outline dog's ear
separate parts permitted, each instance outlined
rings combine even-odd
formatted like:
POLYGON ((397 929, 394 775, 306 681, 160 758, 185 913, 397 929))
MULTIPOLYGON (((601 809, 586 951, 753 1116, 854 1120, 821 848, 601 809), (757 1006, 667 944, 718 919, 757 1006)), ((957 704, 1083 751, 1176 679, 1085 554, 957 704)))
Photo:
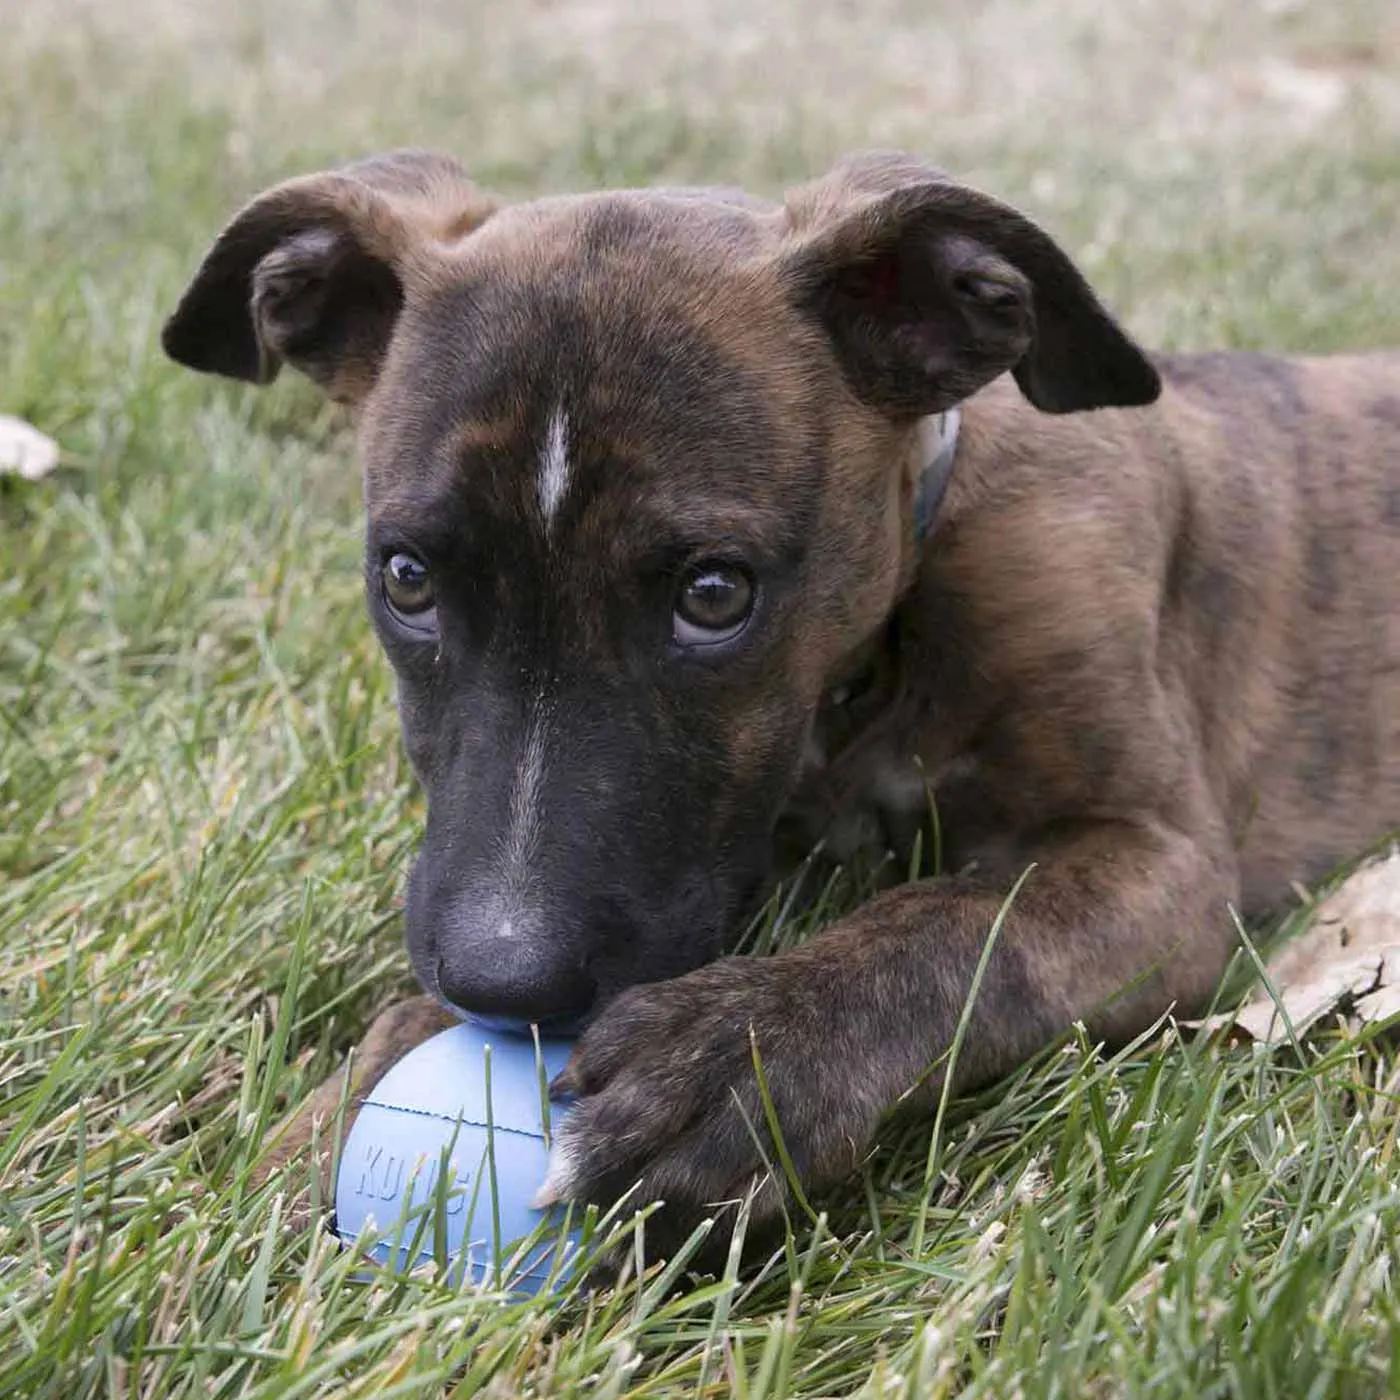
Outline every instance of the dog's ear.
POLYGON ((471 184, 455 160, 431 152, 403 151, 379 156, 336 171, 294 179, 263 193, 235 217, 211 248, 161 334, 165 352, 187 367, 262 384, 272 381, 284 361, 308 375, 336 400, 356 404, 371 388, 403 302, 405 277, 428 248, 453 244, 484 222, 497 206, 471 184))
POLYGON ((825 327, 856 394, 893 415, 923 415, 949 408, 1006 370, 1011 369, 1025 397, 1040 409, 1053 413, 1150 403, 1160 394, 1160 377, 1145 355, 1108 313, 1068 257, 1044 231, 1010 207, 953 181, 936 169, 900 155, 869 155, 846 162, 823 179, 790 195, 785 205, 790 239, 780 271, 796 303, 825 327))

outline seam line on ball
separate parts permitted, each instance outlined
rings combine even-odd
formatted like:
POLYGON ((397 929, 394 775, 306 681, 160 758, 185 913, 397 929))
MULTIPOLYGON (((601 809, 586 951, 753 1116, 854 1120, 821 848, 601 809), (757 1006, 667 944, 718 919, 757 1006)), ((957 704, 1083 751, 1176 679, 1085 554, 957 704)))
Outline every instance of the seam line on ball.
POLYGON ((362 1107, 372 1106, 379 1107, 395 1112, 433 1118, 452 1125, 460 1124, 465 1127, 489 1128, 492 1133, 508 1133, 529 1138, 535 1141, 543 1141, 543 1133, 527 1129, 516 1128, 497 1123, 488 1123, 457 1115, 451 1116, 434 1111, 384 1102, 373 1098, 363 1100, 362 1107))

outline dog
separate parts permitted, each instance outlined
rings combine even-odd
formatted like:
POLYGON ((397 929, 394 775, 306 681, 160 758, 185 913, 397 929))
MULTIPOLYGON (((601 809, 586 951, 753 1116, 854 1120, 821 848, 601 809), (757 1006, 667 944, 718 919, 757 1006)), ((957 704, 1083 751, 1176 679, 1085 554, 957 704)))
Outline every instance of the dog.
POLYGON ((264 385, 287 363, 354 412, 365 478, 367 607, 395 673, 405 747, 427 795, 426 831, 407 886, 406 946, 425 995, 392 1008, 372 1026, 348 1083, 332 1079, 297 1115, 268 1156, 269 1171, 299 1152, 404 1051, 466 1012, 586 1027, 554 1091, 578 1100, 555 1144, 538 1201, 662 1199, 673 1238, 748 1191, 756 1227, 782 1217, 790 1188, 772 1160, 755 1052, 796 1178, 817 1191, 856 1172, 893 1108, 924 1109, 943 1092, 951 1041, 983 967, 949 1088, 959 1092, 1003 1077, 1077 1023, 1109 1045, 1209 1001, 1236 942, 1235 918, 1257 919, 1400 824, 1400 354, 1281 359, 1252 353, 1146 354, 1103 306, 1065 251, 1023 214, 906 154, 857 154, 776 205, 728 189, 607 192, 504 205, 472 185, 454 159, 410 150, 280 184, 240 211, 210 250, 162 333, 167 354, 190 368, 264 385), (793 851, 846 860, 893 849, 904 861, 935 819, 945 873, 883 888, 811 941, 767 958, 723 956, 793 851))

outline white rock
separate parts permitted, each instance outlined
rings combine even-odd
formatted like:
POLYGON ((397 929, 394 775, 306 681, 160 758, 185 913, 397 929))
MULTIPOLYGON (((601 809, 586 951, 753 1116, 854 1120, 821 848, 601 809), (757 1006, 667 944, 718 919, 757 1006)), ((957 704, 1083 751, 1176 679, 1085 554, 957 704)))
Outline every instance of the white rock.
POLYGON ((57 443, 22 419, 0 413, 0 475, 18 475, 29 480, 39 480, 51 472, 59 463, 60 451, 57 443))

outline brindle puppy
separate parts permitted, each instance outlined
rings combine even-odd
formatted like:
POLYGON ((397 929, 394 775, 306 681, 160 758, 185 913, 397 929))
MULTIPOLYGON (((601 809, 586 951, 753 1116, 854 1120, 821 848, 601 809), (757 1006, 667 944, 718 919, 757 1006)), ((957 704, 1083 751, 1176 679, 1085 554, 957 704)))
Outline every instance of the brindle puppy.
MULTIPOLYGON (((1146 356, 1110 317, 1063 251, 1021 214, 905 156, 858 156, 775 207, 726 191, 614 192, 500 208, 444 157, 405 152, 278 186, 241 212, 213 247, 164 333, 168 353, 192 367, 265 384, 285 360, 356 411, 366 480, 368 606, 397 675, 405 743, 429 796, 426 835, 408 887, 407 943, 426 996, 373 1027, 351 1093, 461 1009, 589 1022, 561 1088, 579 1094, 542 1196, 609 1200, 632 1185, 667 1202, 675 1229, 741 1192, 761 1169, 746 1121, 762 1123, 749 1042, 755 1037, 793 1162, 813 1188, 853 1171, 882 1117, 914 1084, 929 1099, 993 920, 1017 875, 1035 862, 991 957, 955 1076, 960 1088, 999 1077, 1078 1019, 1111 1042, 1209 998, 1232 945, 1231 906, 1252 917, 1400 823, 1400 357, 1146 356), (844 855, 862 841, 907 848, 932 794, 953 874, 884 891, 808 945, 765 959, 719 957, 770 879, 778 827, 844 855)), ((269 1160, 301 1150, 340 1096, 333 1082, 304 1108, 269 1160)), ((784 1191, 768 1182, 758 1208, 771 1219, 784 1191)))

